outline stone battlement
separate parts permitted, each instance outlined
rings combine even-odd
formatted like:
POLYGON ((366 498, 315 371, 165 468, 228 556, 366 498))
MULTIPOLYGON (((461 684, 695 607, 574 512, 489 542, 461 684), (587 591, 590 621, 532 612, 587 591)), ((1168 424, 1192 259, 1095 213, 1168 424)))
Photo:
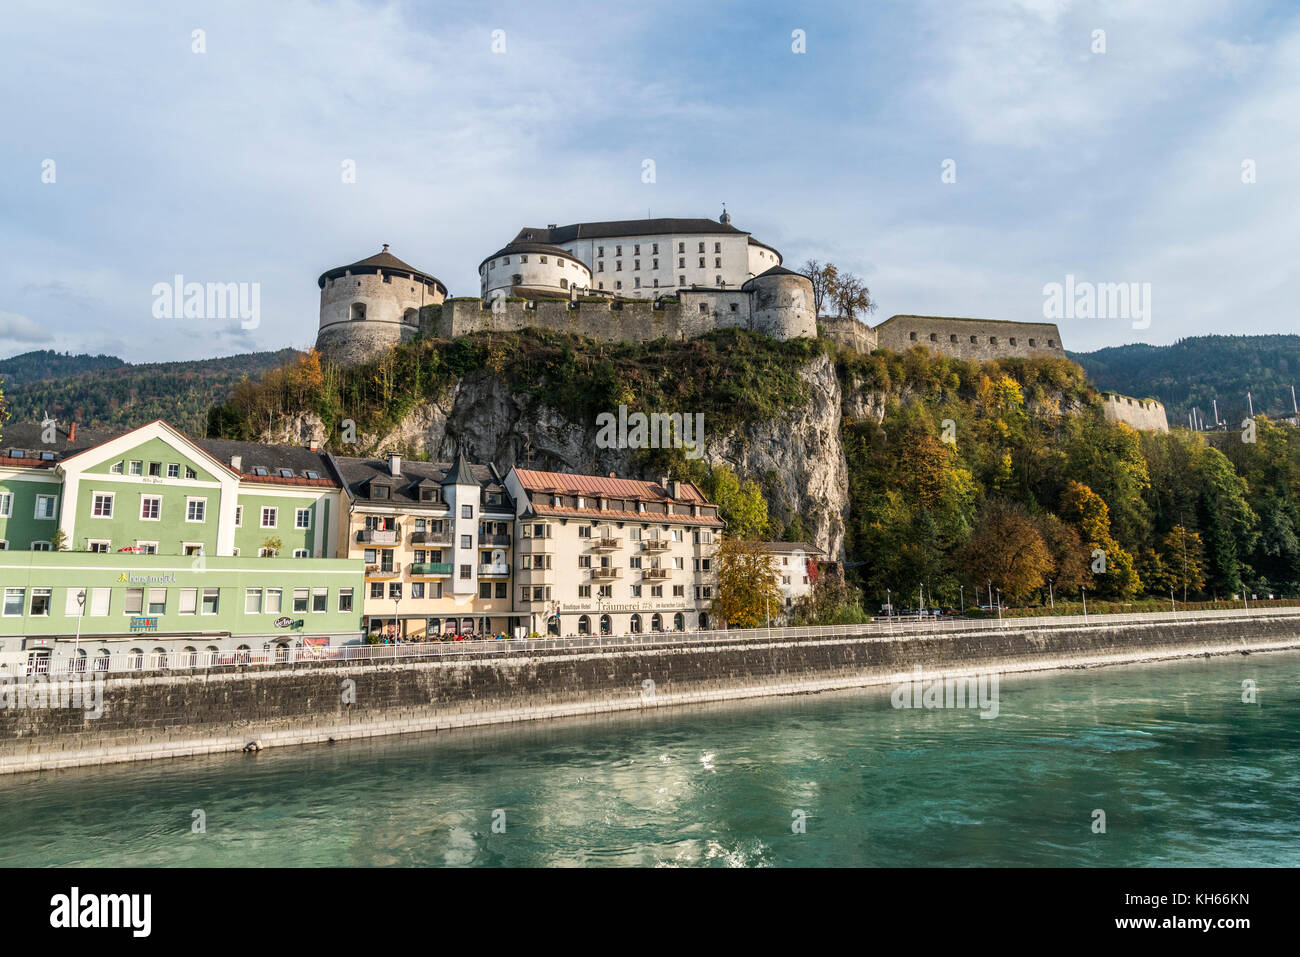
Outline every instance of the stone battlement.
POLYGON ((1158 399, 1139 399, 1103 391, 1102 395, 1105 418, 1111 422, 1121 422, 1138 431, 1169 432, 1165 407, 1158 399))

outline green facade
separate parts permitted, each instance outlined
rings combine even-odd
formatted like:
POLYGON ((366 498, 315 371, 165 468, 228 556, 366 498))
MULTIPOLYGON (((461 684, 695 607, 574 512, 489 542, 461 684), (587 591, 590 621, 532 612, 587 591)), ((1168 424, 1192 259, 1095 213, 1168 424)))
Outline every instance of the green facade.
POLYGON ((0 542, 5 542, 8 549, 29 549, 32 542, 47 542, 52 540, 58 527, 58 507, 62 501, 62 484, 53 475, 34 481, 27 478, 29 473, 13 469, 0 469, 0 542), (54 496, 56 507, 53 519, 36 519, 37 496, 54 496))

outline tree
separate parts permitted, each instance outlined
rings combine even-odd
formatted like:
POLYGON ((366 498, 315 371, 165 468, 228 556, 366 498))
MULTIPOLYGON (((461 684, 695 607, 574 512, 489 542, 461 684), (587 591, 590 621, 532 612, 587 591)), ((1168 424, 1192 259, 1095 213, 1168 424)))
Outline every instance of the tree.
POLYGON ((61 527, 55 531, 50 540, 51 551, 68 551, 68 539, 66 534, 61 527))
POLYGON ((1014 604, 1022 604, 1045 586, 1046 578, 1053 568, 1052 557, 1034 521, 1025 508, 1014 503, 994 500, 985 505, 977 517, 977 527, 970 539, 957 553, 957 561, 963 575, 970 575, 977 584, 992 581, 1000 590, 1005 599, 1014 604))
POLYGON ((1189 592, 1200 592, 1205 586, 1202 539, 1200 535, 1180 524, 1171 529, 1163 539, 1158 555, 1166 579, 1161 583, 1162 591, 1166 586, 1181 593, 1185 602, 1189 592))
POLYGON ((276 557, 282 548, 282 542, 279 537, 273 536, 265 539, 261 544, 261 548, 270 553, 265 557, 276 557))
POLYGON ((734 473, 726 464, 715 467, 709 477, 707 491, 712 501, 718 505, 722 517, 728 524, 728 534, 741 539, 756 540, 765 535, 769 527, 769 520, 767 503, 758 484, 751 479, 742 484, 734 473))
POLYGON ((780 612, 782 605, 778 576, 769 552, 758 543, 737 538, 728 535, 719 543, 714 559, 717 577, 717 596, 712 605, 713 612, 730 626, 745 627, 757 627, 766 623, 769 615, 780 612))
POLYGON ((1095 589, 1103 596, 1124 599, 1133 597, 1141 590, 1142 582, 1135 569, 1132 554, 1120 546, 1111 535, 1109 511, 1106 502, 1089 487, 1078 482, 1069 482, 1062 497, 1060 514, 1063 519, 1074 524, 1078 530, 1087 550, 1095 589))
POLYGON ((804 625, 859 624, 869 621, 871 617, 863 608, 859 591, 844 580, 842 574, 827 573, 821 575, 814 580, 812 592, 799 599, 795 604, 790 617, 793 624, 804 625))
POLYGON ((862 280, 855 276, 841 273, 836 276, 833 284, 828 291, 829 298, 840 317, 855 318, 859 313, 870 314, 876 310, 876 304, 871 298, 869 289, 862 280))
POLYGON ((828 292, 833 286, 837 275, 836 267, 830 264, 823 265, 816 260, 810 259, 803 264, 799 270, 811 280, 814 296, 815 315, 821 316, 822 307, 827 298, 828 292))

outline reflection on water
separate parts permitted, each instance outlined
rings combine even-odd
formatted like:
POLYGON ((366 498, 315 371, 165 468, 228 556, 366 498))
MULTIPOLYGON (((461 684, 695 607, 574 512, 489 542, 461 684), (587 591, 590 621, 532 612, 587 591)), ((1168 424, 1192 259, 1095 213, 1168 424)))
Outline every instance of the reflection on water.
POLYGON ((1287 652, 1003 678, 998 718, 980 721, 978 710, 894 710, 887 690, 797 697, 584 719, 0 778, 0 865, 188 865, 765 866, 798 865, 1300 865, 1300 755, 1300 655, 1287 652), (1258 704, 1241 703, 1242 680, 1257 682, 1258 704), (1093 810, 1105 810, 1107 833, 1092 834, 1093 810), (205 833, 191 832, 195 809, 207 816, 205 833))

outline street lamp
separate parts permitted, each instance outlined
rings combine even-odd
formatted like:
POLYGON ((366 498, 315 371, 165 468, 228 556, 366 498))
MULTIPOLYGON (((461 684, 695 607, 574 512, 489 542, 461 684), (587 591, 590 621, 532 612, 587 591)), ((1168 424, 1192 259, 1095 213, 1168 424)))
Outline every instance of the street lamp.
POLYGON ((76 597, 79 608, 76 626, 76 633, 74 642, 73 670, 76 670, 79 666, 79 636, 82 618, 84 613, 86 598, 86 592, 84 588, 77 592, 76 597))
POLYGON ((961 614, 964 616, 964 585, 959 585, 960 605, 961 614))
POLYGON ((1086 621, 1087 617, 1086 598, 1086 586, 1081 585, 1080 588, 1083 607, 1083 613, 1086 621))
POLYGON ((997 595, 997 605, 999 621, 1001 621, 1002 617, 1002 609, 1000 597, 1000 588, 996 589, 997 595))
POLYGON ((1053 580, 1049 578, 1048 582, 1049 586, 1049 598, 1051 602, 1051 607, 1054 612, 1054 608, 1055 610, 1054 601, 1053 580))
POLYGON ((397 652, 398 638, 400 626, 399 610, 400 596, 395 596, 393 600, 395 608, 395 614, 393 638, 394 648, 394 659, 396 662, 397 656, 397 652))

